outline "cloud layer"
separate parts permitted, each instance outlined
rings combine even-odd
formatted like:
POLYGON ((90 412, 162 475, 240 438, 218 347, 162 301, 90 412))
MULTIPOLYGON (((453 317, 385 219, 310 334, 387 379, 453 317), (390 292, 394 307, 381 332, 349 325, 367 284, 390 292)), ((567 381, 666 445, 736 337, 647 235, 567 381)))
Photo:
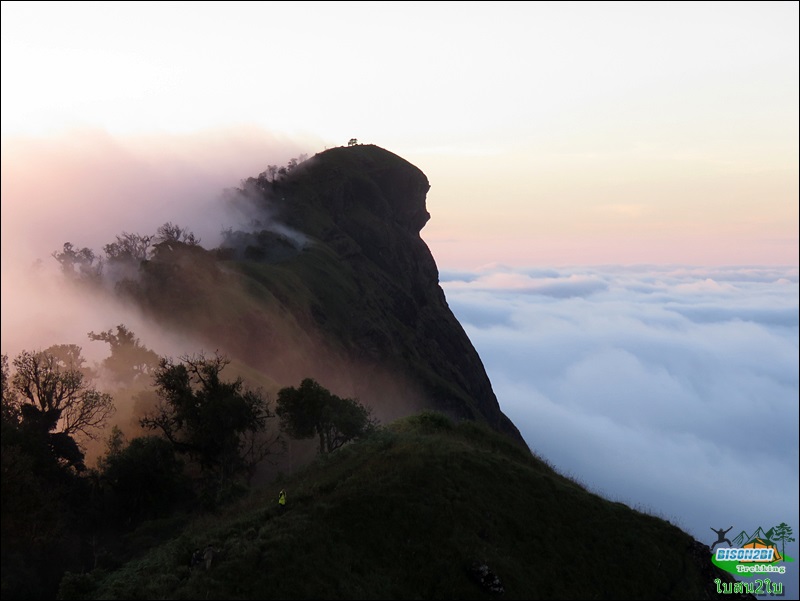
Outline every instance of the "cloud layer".
MULTIPOLYGON (((597 493, 669 519, 708 545, 716 539, 710 528, 767 529, 784 521, 798 531, 798 268, 759 268, 617 267, 564 270, 518 270, 496 267, 477 272, 443 272, 440 277, 449 303, 481 355, 503 410, 516 423, 532 450, 597 493)), ((796 568, 786 576, 797 579, 796 568)), ((790 554, 798 556, 795 542, 790 554)))

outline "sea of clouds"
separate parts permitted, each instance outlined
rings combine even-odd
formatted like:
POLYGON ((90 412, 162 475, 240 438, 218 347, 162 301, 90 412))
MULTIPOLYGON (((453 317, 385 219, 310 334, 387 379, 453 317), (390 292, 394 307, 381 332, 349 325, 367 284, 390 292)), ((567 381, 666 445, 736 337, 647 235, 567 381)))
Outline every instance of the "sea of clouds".
MULTIPOLYGON (((656 266, 525 269, 495 266, 472 272, 442 270, 440 278, 447 300, 480 354, 504 412, 515 422, 532 451, 597 494, 669 520, 711 547, 718 537, 711 529, 733 527, 728 536, 787 523, 800 538, 798 511, 798 271, 796 267, 715 267, 656 266)), ((798 564, 791 565, 782 581, 797 592, 798 564)), ((798 558, 796 541, 786 546, 787 555, 798 558)))

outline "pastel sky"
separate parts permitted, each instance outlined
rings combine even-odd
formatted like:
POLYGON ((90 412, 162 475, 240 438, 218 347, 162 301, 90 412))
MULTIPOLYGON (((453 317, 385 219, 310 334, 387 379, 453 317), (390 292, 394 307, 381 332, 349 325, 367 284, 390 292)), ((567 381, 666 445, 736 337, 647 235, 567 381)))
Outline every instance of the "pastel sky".
MULTIPOLYGON (((118 144, 138 147, 137 161, 163 155, 163 147, 182 143, 183 163, 251 150, 253 145, 237 146, 243 133, 283 141, 275 147, 313 153, 355 138, 389 149, 420 167, 432 181, 428 201, 433 218, 422 233, 440 264, 469 268, 495 263, 529 265, 670 263, 798 265, 798 4, 794 2, 591 3, 283 2, 2 2, 2 111, 3 161, 24 171, 18 151, 55 143, 72 155, 104 153, 83 138, 110 135, 118 144)), ((239 161, 260 171, 275 154, 239 161)), ((51 152, 27 153, 41 170, 51 152)), ((254 173, 230 173, 229 186, 254 173)), ((14 202, 4 187, 3 205, 14 202)))

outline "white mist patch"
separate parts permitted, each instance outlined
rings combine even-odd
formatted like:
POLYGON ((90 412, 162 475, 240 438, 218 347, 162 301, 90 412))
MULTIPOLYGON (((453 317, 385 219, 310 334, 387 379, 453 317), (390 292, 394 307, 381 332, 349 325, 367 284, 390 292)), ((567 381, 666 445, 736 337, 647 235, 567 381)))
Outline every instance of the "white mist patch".
POLYGON ((242 181, 263 171, 269 163, 285 164, 289 159, 319 147, 316 143, 280 137, 255 128, 249 130, 238 129, 156 137, 116 138, 97 130, 74 131, 57 138, 4 138, 2 170, 2 255, 13 254, 25 263, 47 258, 66 242, 102 253, 102 247, 124 232, 151 236, 165 222, 172 222, 193 232, 206 249, 218 246, 223 230, 239 224, 240 217, 232 214, 223 199, 224 191, 239 186, 242 181))
POLYGON ((12 358, 24 350, 32 351, 43 350, 55 344, 75 344, 81 347, 83 356, 92 364, 109 356, 109 346, 103 342, 91 341, 88 336, 90 331, 101 332, 123 324, 138 337, 144 345, 160 355, 175 356, 198 347, 198 343, 183 336, 179 337, 156 326, 135 307, 103 291, 95 291, 76 285, 64 278, 57 267, 41 264, 25 271, 4 261, 2 275, 2 352, 12 358))
MULTIPOLYGON (((271 196, 256 190, 251 190, 245 188, 234 188, 226 190, 223 196, 223 203, 226 208, 226 222, 230 231, 235 232, 255 233, 265 230, 278 234, 289 240, 298 249, 304 248, 309 242, 309 238, 305 234, 282 223, 271 196)), ((232 236, 223 236, 223 245, 232 243, 232 236)))

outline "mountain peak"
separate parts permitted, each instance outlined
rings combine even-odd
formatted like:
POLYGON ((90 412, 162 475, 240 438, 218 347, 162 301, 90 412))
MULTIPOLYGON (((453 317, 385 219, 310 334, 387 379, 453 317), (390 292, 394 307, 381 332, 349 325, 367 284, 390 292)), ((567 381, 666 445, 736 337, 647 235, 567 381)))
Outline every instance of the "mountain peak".
POLYGON ((354 145, 329 149, 316 155, 304 164, 304 168, 297 172, 296 177, 311 177, 328 187, 327 194, 323 195, 326 200, 335 203, 329 208, 336 216, 358 216, 358 209, 367 210, 375 216, 391 221, 411 233, 418 234, 430 218, 425 202, 430 185, 426 176, 419 168, 395 154, 376 145, 354 145))
MULTIPOLYGON (((340 273, 340 289, 355 291, 345 302, 352 309, 340 331, 340 341, 356 356, 367 355, 406 376, 420 388, 424 407, 440 410, 456 418, 481 420, 521 441, 518 431, 501 411, 479 356, 447 304, 434 258, 419 233, 430 217, 426 207, 426 196, 430 186, 428 179, 420 169, 393 153, 374 145, 357 145, 330 149, 313 157, 280 183, 281 213, 287 224, 310 236, 334 251, 347 268, 340 273)), ((326 297, 326 291, 319 289, 320 298, 326 297)))
MULTIPOLYGON (((309 376, 340 394, 357 397, 372 408, 379 419, 392 419, 430 408, 455 418, 481 421, 525 444, 517 429, 500 409, 480 357, 447 304, 433 255, 418 233, 430 217, 425 204, 430 182, 420 169, 395 154, 372 144, 328 149, 276 176, 274 171, 246 181, 239 197, 260 225, 250 232, 229 232, 227 247, 219 249, 213 275, 191 272, 178 287, 191 297, 196 313, 189 323, 193 333, 283 385, 292 385, 309 376)), ((170 303, 160 306, 162 318, 174 320, 174 306, 170 303)), ((175 287, 181 272, 171 267, 169 281, 157 285, 175 287)), ((152 300, 155 282, 144 282, 152 300)))

